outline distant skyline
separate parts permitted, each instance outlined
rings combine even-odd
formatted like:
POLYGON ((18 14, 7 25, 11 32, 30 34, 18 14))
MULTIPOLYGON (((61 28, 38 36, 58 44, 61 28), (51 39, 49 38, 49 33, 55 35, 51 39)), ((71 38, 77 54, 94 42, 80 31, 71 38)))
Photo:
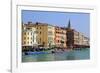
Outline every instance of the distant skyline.
POLYGON ((71 26, 71 28, 76 30, 82 33, 88 37, 90 37, 90 14, 88 13, 84 13, 80 12, 82 13, 78 12, 60 12, 48 11, 50 12, 46 11, 42 11, 28 10, 22 10, 22 15, 21 13, 22 17, 21 15, 22 19, 23 24, 24 23, 28 23, 30 21, 34 23, 38 22, 51 24, 51 25, 63 27, 67 27, 68 25, 69 20, 70 20, 71 26))

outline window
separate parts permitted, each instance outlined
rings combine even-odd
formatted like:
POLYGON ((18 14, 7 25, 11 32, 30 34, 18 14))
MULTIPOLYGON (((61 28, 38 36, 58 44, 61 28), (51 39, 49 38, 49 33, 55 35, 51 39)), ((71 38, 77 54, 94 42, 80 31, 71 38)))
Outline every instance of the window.
POLYGON ((24 32, 24 35, 26 35, 26 32, 24 32))
POLYGON ((26 44, 25 40, 24 43, 25 44, 26 44))
POLYGON ((59 44, 59 39, 58 42, 59 44))
POLYGON ((41 35, 41 30, 40 33, 41 35))
POLYGON ((29 39, 29 37, 26 38, 29 39))
POLYGON ((31 43, 32 45, 32 42, 31 43))
POLYGON ((48 35, 52 35, 54 33, 52 31, 48 31, 48 35))
POLYGON ((32 41, 32 36, 31 39, 32 41))
POLYGON ((62 40, 66 40, 65 39, 62 35, 61 38, 62 40))
POLYGON ((29 30, 32 28, 27 28, 29 30))
POLYGON ((29 35, 30 33, 31 32, 26 33, 29 35))
POLYGON ((32 31, 31 34, 32 36, 32 31))

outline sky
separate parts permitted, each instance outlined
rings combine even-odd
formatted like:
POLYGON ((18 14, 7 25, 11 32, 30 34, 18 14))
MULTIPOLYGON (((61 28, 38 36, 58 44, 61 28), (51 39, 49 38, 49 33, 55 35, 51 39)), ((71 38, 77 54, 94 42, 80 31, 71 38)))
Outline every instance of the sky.
POLYGON ((70 20, 71 26, 71 28, 83 33, 84 34, 88 37, 90 37, 90 14, 88 13, 84 13, 80 12, 82 13, 78 12, 61 12, 47 11, 42 11, 28 10, 22 10, 22 15, 21 13, 22 17, 21 15, 22 19, 22 22, 25 23, 29 22, 30 21, 34 23, 37 22, 46 23, 57 26, 63 27, 67 27, 68 25, 69 20, 70 20))

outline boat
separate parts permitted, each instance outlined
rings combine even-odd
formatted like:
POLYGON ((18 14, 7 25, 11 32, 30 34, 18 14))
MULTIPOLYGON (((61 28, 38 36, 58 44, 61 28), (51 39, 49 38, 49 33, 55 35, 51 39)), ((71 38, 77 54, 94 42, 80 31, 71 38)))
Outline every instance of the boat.
POLYGON ((38 52, 25 52, 25 55, 30 55, 41 54, 49 54, 51 52, 47 52, 42 51, 38 52))

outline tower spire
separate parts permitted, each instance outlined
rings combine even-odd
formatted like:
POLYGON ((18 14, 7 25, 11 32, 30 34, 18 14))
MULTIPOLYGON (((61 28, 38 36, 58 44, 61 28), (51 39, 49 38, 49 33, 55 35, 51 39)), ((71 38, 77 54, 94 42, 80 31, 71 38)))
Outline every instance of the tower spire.
POLYGON ((68 26, 69 30, 71 28, 71 24, 69 19, 68 26))

